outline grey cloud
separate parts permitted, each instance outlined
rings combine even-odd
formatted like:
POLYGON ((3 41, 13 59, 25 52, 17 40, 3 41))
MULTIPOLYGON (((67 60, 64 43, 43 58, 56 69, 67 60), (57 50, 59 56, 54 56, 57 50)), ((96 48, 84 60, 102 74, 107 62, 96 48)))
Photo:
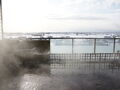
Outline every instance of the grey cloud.
POLYGON ((120 24, 116 23, 113 23, 113 25, 114 25, 118 28, 120 28, 120 24))
POLYGON ((81 17, 52 17, 47 19, 58 20, 105 20, 106 18, 101 17, 97 17, 89 16, 83 17, 79 16, 81 17))
POLYGON ((75 11, 76 10, 85 12, 84 11, 90 12, 89 11, 91 12, 92 11, 98 12, 100 10, 105 11, 103 10, 108 11, 106 10, 110 11, 111 9, 116 10, 116 9, 120 9, 120 0, 78 0, 74 1, 69 1, 68 0, 69 4, 64 4, 68 6, 64 6, 67 7, 68 7, 75 11))

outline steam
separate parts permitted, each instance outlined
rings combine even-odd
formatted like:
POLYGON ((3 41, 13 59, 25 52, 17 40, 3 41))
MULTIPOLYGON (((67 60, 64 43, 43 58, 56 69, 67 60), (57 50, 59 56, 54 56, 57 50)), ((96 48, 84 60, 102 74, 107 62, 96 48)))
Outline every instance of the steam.
MULTIPOLYGON (((7 86, 8 88, 8 83, 13 82, 13 80, 12 82, 13 78, 19 76, 19 73, 21 69, 20 67, 20 63, 21 63, 17 57, 15 55, 16 49, 17 51, 17 45, 16 47, 17 42, 13 42, 6 40, 2 41, 4 40, 0 41, 0 90, 8 90, 7 86)), ((18 79, 16 83, 20 81, 18 79)))
POLYGON ((15 45, 17 44, 13 43, 12 43, 8 41, 1 41, 0 44, 0 78, 4 78, 2 77, 8 78, 6 77, 10 78, 8 77, 13 76, 17 74, 18 74, 18 73, 20 69, 19 64, 20 66, 20 64, 19 60, 15 57, 15 52, 17 48, 15 45))
POLYGON ((80 73, 76 75, 72 75, 70 74, 66 75, 62 74, 58 75, 48 75, 45 73, 50 73, 49 69, 50 69, 48 58, 49 51, 46 50, 47 51, 43 52, 44 50, 40 50, 43 48, 37 48, 33 45, 25 41, 13 41, 3 40, 5 41, 0 41, 0 90, 75 90, 73 89, 78 90, 119 90, 120 88, 119 84, 120 82, 120 77, 118 77, 120 74, 118 70, 118 73, 114 72, 115 73, 107 73, 109 72, 103 73, 94 73, 84 74, 84 72, 80 73), (33 60, 33 58, 38 61, 39 55, 41 59, 40 67, 38 64, 37 67, 31 66, 32 64, 29 62, 23 64, 23 61, 28 60, 32 61, 33 62, 31 63, 36 64, 40 62, 35 63, 33 60), (44 61, 44 59, 46 60, 48 61, 44 61), (28 66, 26 65, 29 64, 28 66))
POLYGON ((2 87, 6 87, 6 86, 8 82, 11 83, 8 81, 14 80, 15 78, 19 79, 15 82, 18 83, 19 83, 20 76, 21 78, 24 74, 28 73, 32 73, 41 74, 41 71, 43 75, 45 71, 46 72, 48 73, 50 68, 48 64, 50 63, 44 64, 48 61, 44 61, 43 59, 48 60, 48 55, 47 55, 48 53, 46 49, 43 56, 42 52, 43 50, 39 48, 39 49, 35 47, 33 43, 30 43, 26 41, 14 40, 3 40, 1 41, 0 42, 0 90, 1 90, 2 87), (39 62, 41 65, 38 65, 39 62), (42 65, 43 62, 44 65, 42 65), (35 67, 36 65, 37 67, 37 68, 35 67), (33 59, 38 59, 36 60, 33 59))

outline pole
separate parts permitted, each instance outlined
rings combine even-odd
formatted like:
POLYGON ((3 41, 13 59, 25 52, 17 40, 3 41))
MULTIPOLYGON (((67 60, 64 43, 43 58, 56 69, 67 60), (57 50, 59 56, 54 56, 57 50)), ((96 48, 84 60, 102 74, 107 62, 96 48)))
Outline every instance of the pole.
POLYGON ((2 41, 4 39, 4 35, 3 26, 3 21, 2 8, 2 0, 0 0, 0 9, 1 13, 0 11, 1 15, 1 34, 2 36, 1 35, 2 41))

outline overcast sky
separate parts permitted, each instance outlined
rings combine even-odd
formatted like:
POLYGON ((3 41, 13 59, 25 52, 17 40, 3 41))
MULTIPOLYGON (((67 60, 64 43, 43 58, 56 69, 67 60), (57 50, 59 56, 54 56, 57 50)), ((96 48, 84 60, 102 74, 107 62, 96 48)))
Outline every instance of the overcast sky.
POLYGON ((7 32, 58 32, 62 31, 60 32, 66 31, 64 32, 70 31, 74 32, 75 31, 83 32, 90 31, 97 31, 95 32, 102 31, 100 32, 109 31, 120 31, 120 0, 2 0, 3 4, 3 19, 4 31, 7 32))

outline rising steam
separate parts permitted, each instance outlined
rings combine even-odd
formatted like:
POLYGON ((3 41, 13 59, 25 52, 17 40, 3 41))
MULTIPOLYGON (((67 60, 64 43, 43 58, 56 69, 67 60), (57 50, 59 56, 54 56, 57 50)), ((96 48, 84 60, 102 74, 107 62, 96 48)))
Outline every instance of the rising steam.
POLYGON ((40 46, 37 44, 36 43, 34 48, 34 45, 29 43, 30 42, 23 41, 25 42, 19 41, 13 41, 3 40, 5 41, 0 41, 0 90, 120 90, 120 86, 119 84, 120 82, 119 73, 116 75, 111 74, 107 73, 102 73, 86 74, 82 73, 77 75, 53 75, 47 75, 44 73, 50 73, 50 69, 48 57, 49 47, 48 48, 44 45, 43 44, 44 48, 37 48, 35 47, 40 46), (30 62, 28 64, 28 60, 32 62, 30 62), (36 64, 37 66, 37 67, 35 66, 36 64), (42 52, 45 51, 44 53, 42 52), (42 75, 41 73, 42 71, 42 75))

